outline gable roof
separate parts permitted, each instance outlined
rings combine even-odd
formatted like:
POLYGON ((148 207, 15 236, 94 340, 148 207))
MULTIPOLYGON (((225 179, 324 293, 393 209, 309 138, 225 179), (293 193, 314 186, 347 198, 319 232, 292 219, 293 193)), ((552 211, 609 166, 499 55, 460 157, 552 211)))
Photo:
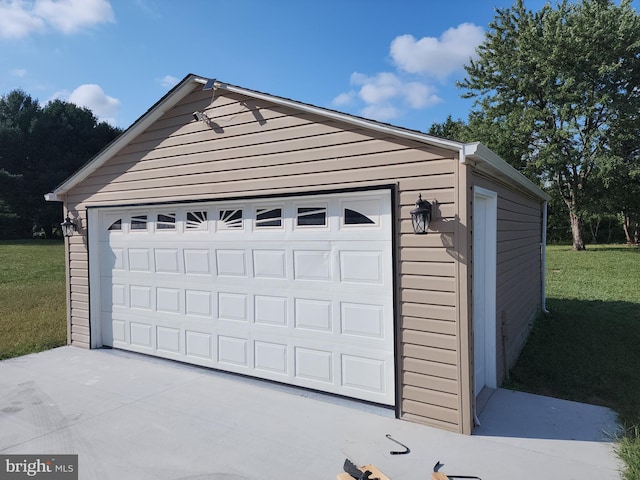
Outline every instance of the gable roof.
POLYGON ((224 83, 220 81, 189 74, 138 119, 131 126, 66 180, 45 196, 46 201, 63 201, 66 193, 89 176, 179 102, 193 90, 195 84, 201 84, 205 88, 215 88, 235 93, 324 117, 385 134, 416 141, 458 153, 460 161, 464 163, 474 163, 478 168, 489 171, 492 175, 506 179, 538 198, 548 201, 550 197, 526 177, 479 142, 466 144, 436 137, 421 132, 355 116, 329 109, 224 83))

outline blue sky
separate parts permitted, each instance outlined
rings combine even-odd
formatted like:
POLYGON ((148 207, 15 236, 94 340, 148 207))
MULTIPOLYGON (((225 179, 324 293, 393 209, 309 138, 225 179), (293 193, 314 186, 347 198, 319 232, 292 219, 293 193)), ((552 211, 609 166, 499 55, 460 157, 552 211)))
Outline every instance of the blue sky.
MULTIPOLYGON (((190 72, 236 85, 426 132, 433 122, 443 122, 448 115, 465 119, 472 103, 462 99, 454 83, 464 77, 462 66, 473 53, 498 8, 510 6, 513 0, 405 0, 393 2, 373 0, 0 0, 0 96, 20 87, 43 104, 57 97, 89 108, 100 118, 125 129, 190 72)), ((525 0, 526 7, 537 11, 545 0, 525 0)))

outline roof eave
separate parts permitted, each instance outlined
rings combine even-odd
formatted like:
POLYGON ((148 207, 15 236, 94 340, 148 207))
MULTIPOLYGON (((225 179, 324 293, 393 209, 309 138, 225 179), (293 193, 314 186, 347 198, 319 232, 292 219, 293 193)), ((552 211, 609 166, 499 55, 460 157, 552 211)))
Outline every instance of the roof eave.
POLYGON ((487 167, 492 173, 512 181, 529 193, 545 201, 549 201, 551 197, 530 180, 511 165, 505 161, 484 145, 481 143, 477 142, 463 145, 463 155, 460 155, 464 162, 467 159, 480 163, 478 165, 487 167))
POLYGON ((69 190, 92 174, 121 149, 163 115, 183 98, 193 87, 193 83, 205 83, 206 79, 191 74, 188 75, 126 130, 83 166, 52 191, 44 195, 45 201, 63 201, 63 197, 69 190))
POLYGON ((126 145, 174 106, 192 89, 194 83, 205 85, 220 89, 302 111, 381 133, 420 142, 457 153, 461 162, 465 162, 469 159, 486 165, 493 171, 515 182, 525 190, 540 198, 548 201, 550 197, 518 171, 480 143, 464 144, 460 142, 434 137, 424 133, 374 121, 268 94, 263 93, 189 74, 124 132, 86 164, 51 192, 44 195, 46 201, 63 201, 67 192, 94 172, 126 145))
POLYGON ((459 151, 463 144, 455 141, 434 137, 424 133, 374 121, 363 118, 307 104, 284 98, 250 90, 216 81, 215 88, 219 88, 230 92, 239 94, 287 107, 339 121, 345 123, 375 131, 425 143, 448 150, 455 151, 459 151))
POLYGON ((226 84, 216 81, 214 85, 217 88, 267 101, 288 107, 319 115, 371 130, 416 141, 459 153, 459 158, 464 162, 466 158, 485 164, 494 172, 513 181, 524 190, 547 201, 551 198, 535 184, 488 148, 479 142, 466 144, 459 142, 431 136, 426 134, 349 115, 278 97, 226 84))

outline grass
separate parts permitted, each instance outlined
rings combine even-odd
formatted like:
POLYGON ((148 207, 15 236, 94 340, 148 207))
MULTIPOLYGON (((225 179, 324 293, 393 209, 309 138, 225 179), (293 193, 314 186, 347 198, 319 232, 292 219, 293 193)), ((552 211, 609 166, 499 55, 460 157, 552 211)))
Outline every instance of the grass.
POLYGON ((33 240, 35 241, 0 241, 0 360, 49 349, 66 344, 66 306, 64 244, 60 241, 33 240))
POLYGON ((582 252, 573 252, 570 247, 549 246, 547 250, 547 307, 550 313, 536 322, 521 357, 513 369, 508 387, 567 399, 610 407, 617 412, 626 432, 618 444, 618 454, 626 464, 625 479, 640 480, 640 249, 626 246, 593 246, 582 252))

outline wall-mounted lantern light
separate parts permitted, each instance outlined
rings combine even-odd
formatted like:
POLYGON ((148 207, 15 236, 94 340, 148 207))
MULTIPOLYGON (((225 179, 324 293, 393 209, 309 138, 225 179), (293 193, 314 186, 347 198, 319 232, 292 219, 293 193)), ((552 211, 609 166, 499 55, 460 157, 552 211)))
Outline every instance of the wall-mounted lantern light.
POLYGON ((76 233, 78 229, 77 221, 75 220, 71 220, 68 214, 64 221, 60 224, 63 234, 66 237, 71 237, 75 231, 76 233))
POLYGON ((419 197, 415 204, 416 208, 410 211, 413 228, 415 234, 427 234, 429 224, 432 218, 432 205, 428 202, 422 199, 421 194, 419 194, 419 197))

